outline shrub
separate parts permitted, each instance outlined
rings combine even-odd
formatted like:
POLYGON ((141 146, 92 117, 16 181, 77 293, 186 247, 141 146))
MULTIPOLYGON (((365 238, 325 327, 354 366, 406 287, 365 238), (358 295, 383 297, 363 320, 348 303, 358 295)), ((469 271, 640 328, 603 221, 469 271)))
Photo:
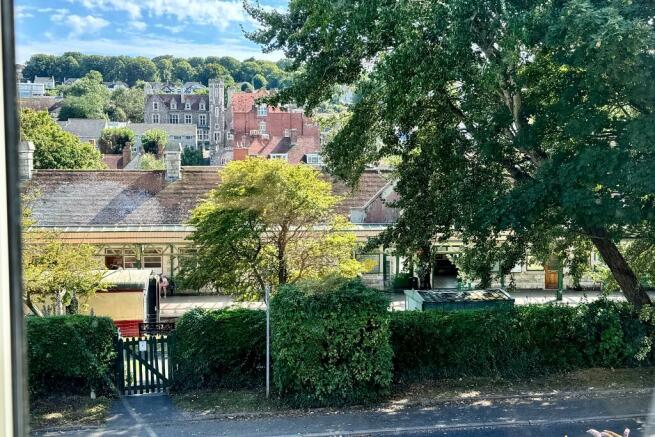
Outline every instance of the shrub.
POLYGON ((350 281, 334 287, 323 288, 319 285, 312 287, 282 286, 271 300, 273 371, 273 381, 280 395, 296 405, 340 405, 352 403, 372 402, 386 395, 389 391, 392 378, 392 352, 389 341, 388 310, 388 301, 377 292, 365 287, 360 281, 350 281))
POLYGON ((394 373, 397 380, 402 381, 429 378, 471 376, 524 376, 589 367, 623 367, 653 363, 653 355, 650 351, 641 363, 635 358, 647 336, 652 335, 652 327, 640 321, 628 304, 600 301, 591 304, 573 307, 537 305, 516 307, 510 310, 441 313, 435 312, 397 312, 392 314, 391 328, 394 353, 394 373))
POLYGON ((29 384, 30 393, 35 397, 59 393, 88 395, 92 388, 98 394, 107 394, 111 392, 114 378, 116 352, 114 341, 117 331, 110 318, 75 315, 72 316, 27 317, 27 329, 29 384))
POLYGON ((259 385, 263 382, 265 355, 265 311, 244 309, 206 311, 208 310, 196 309, 185 314, 178 320, 174 334, 173 361, 177 367, 175 375, 175 389, 195 388, 244 387, 259 385))

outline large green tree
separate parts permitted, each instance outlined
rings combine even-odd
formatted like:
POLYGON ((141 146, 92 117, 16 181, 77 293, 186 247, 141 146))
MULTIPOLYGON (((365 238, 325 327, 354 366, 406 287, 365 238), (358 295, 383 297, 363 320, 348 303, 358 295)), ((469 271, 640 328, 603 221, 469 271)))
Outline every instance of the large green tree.
POLYGON ((466 242, 464 266, 488 283, 496 262, 504 274, 530 250, 545 258, 547 252, 559 252, 567 263, 580 257, 571 256, 569 249, 593 243, 629 301, 638 306, 651 302, 616 244, 621 238, 645 236, 655 226, 655 87, 655 33, 652 23, 652 2, 639 0, 629 2, 578 0, 552 2, 482 1, 401 1, 333 2, 307 0, 291 2, 288 12, 272 11, 247 3, 246 8, 262 26, 249 36, 269 50, 283 50, 296 72, 293 85, 278 94, 276 101, 293 101, 310 109, 329 99, 334 84, 357 84, 358 102, 352 106, 352 117, 323 152, 333 172, 353 182, 368 164, 389 156, 399 156, 397 189, 404 216, 383 237, 401 247, 416 249, 427 237, 431 242, 457 234, 466 242))
POLYGON ((106 112, 108 108, 110 97, 110 93, 107 88, 103 85, 103 77, 98 71, 91 71, 71 85, 66 87, 63 91, 65 97, 59 115, 60 120, 66 120, 69 118, 80 118, 97 119, 106 118, 106 112))
POLYGON ((143 87, 138 86, 134 86, 130 88, 120 88, 113 91, 110 97, 108 108, 108 114, 110 119, 116 121, 129 121, 141 124, 144 120, 144 107, 145 95, 143 87))
POLYGON ((101 155, 94 145, 80 141, 78 137, 64 130, 44 111, 33 111, 25 108, 20 114, 20 134, 21 140, 31 141, 35 144, 34 159, 34 167, 38 169, 99 169, 106 168, 101 155))
POLYGON ((197 251, 194 257, 187 259, 183 266, 182 277, 186 285, 198 288, 209 286, 220 292, 247 298, 261 297, 267 284, 274 286, 295 282, 301 279, 317 279, 336 274, 353 277, 366 268, 352 257, 356 242, 354 233, 350 232, 348 219, 335 213, 334 208, 340 199, 332 194, 331 183, 322 178, 318 172, 309 166, 291 165, 284 161, 253 158, 242 161, 232 161, 220 172, 221 184, 193 211, 190 223, 196 228, 190 237, 197 251))
POLYGON ((163 151, 168 142, 168 136, 167 132, 161 129, 150 129, 152 130, 145 131, 141 138, 142 147, 145 153, 149 153, 155 155, 160 155, 163 151))

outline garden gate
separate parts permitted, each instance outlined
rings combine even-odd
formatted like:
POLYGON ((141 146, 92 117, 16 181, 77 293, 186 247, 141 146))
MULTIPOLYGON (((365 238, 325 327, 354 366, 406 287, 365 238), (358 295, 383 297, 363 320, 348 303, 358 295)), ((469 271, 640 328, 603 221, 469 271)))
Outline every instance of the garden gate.
POLYGON ((118 337, 117 342, 116 385, 121 394, 129 395, 160 392, 165 391, 171 384, 173 377, 173 366, 171 360, 171 351, 173 344, 173 336, 149 336, 126 338, 118 337))

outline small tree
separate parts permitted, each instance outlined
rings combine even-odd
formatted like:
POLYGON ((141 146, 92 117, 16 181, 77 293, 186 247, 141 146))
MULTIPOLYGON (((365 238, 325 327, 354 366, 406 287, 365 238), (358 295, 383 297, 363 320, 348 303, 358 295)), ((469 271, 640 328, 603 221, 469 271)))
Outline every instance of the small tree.
POLYGON ((103 130, 99 142, 102 151, 106 153, 121 153, 124 147, 128 144, 133 144, 135 136, 133 131, 128 128, 108 128, 103 130))
POLYGON ((159 129, 152 129, 145 132, 144 133, 141 139, 141 143, 143 148, 146 153, 150 153, 155 155, 159 155, 161 150, 162 152, 168 142, 168 136, 167 132, 159 129))
POLYGON ((181 159, 182 165, 187 166, 193 166, 204 165, 205 162, 202 151, 198 149, 184 148, 181 159))
POLYGON ((165 164, 163 159, 158 159, 157 156, 151 153, 144 153, 139 159, 139 168, 142 170, 165 170, 165 164))
POLYGON ((189 238, 197 249, 196 256, 183 263, 182 276, 187 285, 198 288, 209 285, 221 292, 247 298, 261 297, 267 284, 276 285, 296 282, 301 279, 317 279, 336 274, 353 277, 365 270, 365 266, 351 257, 357 243, 346 218, 335 213, 334 209, 340 199, 332 194, 330 182, 323 179, 316 170, 307 166, 294 166, 280 160, 257 159, 230 162, 221 172, 221 185, 210 193, 209 198, 193 210, 190 222, 196 229, 189 238))
POLYGON ((64 130, 54 122, 47 112, 43 111, 38 112, 27 109, 23 109, 20 114, 21 140, 31 141, 35 144, 34 165, 36 169, 99 169, 106 168, 99 151, 91 144, 80 141, 78 137, 64 130))
POLYGON ((22 225, 23 231, 23 248, 22 252, 23 272, 23 298, 26 305, 37 316, 43 316, 41 308, 45 305, 53 305, 55 315, 64 315, 67 306, 76 301, 85 301, 97 291, 101 291, 106 288, 103 279, 101 262, 94 256, 95 250, 93 246, 86 244, 75 244, 65 243, 57 232, 40 230, 36 228, 29 206, 31 198, 26 198, 26 205, 23 209, 22 225))

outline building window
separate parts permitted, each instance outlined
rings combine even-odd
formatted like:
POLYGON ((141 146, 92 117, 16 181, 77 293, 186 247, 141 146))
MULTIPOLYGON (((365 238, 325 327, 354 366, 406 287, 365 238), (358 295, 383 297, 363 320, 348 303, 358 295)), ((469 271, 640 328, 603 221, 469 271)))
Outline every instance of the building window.
POLYGON ((185 104, 185 110, 191 110, 191 104, 187 102, 185 104))
POLYGON ((204 102, 200 102, 199 106, 199 110, 203 110, 202 111, 206 110, 206 107, 204 102))
POLYGON ((363 263, 368 261, 372 268, 366 273, 371 274, 377 274, 381 273, 380 264, 380 254, 357 254, 355 257, 357 261, 363 263))
POLYGON ((111 248, 107 248, 104 255, 106 268, 110 270, 116 270, 120 268, 126 269, 129 268, 137 268, 138 266, 136 252, 134 249, 124 249, 120 248, 116 249, 111 248))
POLYGON ((181 136, 172 136, 173 139, 177 140, 181 139, 181 136))
POLYGON ((290 129, 286 128, 285 130, 284 128, 284 137, 286 138, 290 137, 290 129))
POLYGON ((283 160, 288 161, 288 154, 284 153, 276 153, 274 154, 270 154, 269 157, 271 159, 279 159, 283 160))
POLYGON ((267 106, 264 104, 260 104, 257 109, 257 116, 262 117, 267 115, 267 106))
POLYGON ((192 140, 193 138, 193 136, 187 135, 186 138, 188 140, 192 140))
POLYGON ((171 100, 170 105, 170 109, 177 109, 177 105, 175 100, 171 100))
POLYGON ((227 134, 226 132, 226 139, 229 140, 233 140, 234 136, 232 133, 228 132, 227 134))
POLYGON ((152 114, 152 123, 160 123, 160 115, 158 114, 152 114))
POLYGON ((170 114, 169 117, 169 123, 174 124, 178 124, 179 122, 179 118, 178 114, 170 114))
POLYGON ((323 163, 321 155, 317 153, 311 153, 306 155, 306 162, 311 165, 323 165, 323 163))
POLYGON ((201 126, 206 126, 207 124, 207 118, 206 114, 202 114, 198 115, 198 124, 201 126))
POLYGON ((219 132, 214 132, 214 140, 215 142, 219 142, 220 141, 221 133, 219 132))
POLYGON ((143 268, 160 269, 161 271, 162 265, 162 249, 158 248, 146 248, 143 252, 144 256, 143 257, 143 268))
POLYGON ((265 134, 266 132, 266 122, 262 121, 259 124, 259 133, 261 134, 265 134))
POLYGON ((159 109, 159 102, 153 102, 152 104, 153 110, 158 111, 159 109))
POLYGON ((190 114, 185 114, 184 121, 185 119, 185 124, 191 124, 192 122, 192 115, 190 114))
POLYGON ((220 109, 217 105, 215 108, 215 116, 218 117, 220 116, 220 109))

